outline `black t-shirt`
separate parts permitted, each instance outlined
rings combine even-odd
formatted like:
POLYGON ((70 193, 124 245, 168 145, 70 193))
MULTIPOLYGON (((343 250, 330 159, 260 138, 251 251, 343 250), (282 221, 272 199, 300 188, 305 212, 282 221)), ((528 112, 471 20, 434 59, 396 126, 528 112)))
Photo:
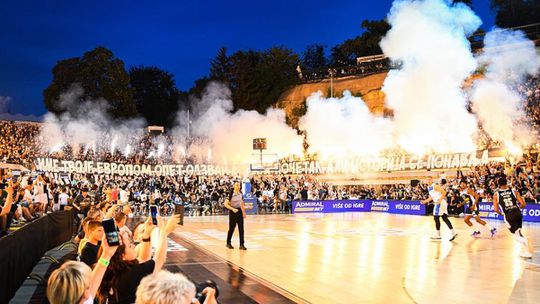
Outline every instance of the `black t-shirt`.
POLYGON ((308 198, 308 193, 307 189, 302 189, 300 192, 302 200, 307 200, 308 198))
POLYGON ((139 284, 142 279, 146 276, 153 273, 155 267, 155 263, 152 259, 144 263, 134 265, 128 270, 120 275, 117 285, 115 288, 117 290, 119 302, 121 304, 126 303, 134 303, 136 298, 136 291, 139 284))
POLYGON ((88 242, 86 243, 81 252, 80 258, 81 262, 83 262, 89 266, 92 267, 92 265, 96 263, 98 259, 98 251, 101 245, 101 244, 100 240, 97 245, 93 245, 92 243, 88 242))

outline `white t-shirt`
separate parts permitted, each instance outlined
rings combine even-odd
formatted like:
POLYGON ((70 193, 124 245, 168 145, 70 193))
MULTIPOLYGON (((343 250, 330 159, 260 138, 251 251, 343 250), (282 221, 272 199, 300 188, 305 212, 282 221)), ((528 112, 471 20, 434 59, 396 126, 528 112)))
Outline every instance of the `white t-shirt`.
POLYGON ((69 195, 66 193, 60 193, 58 197, 60 205, 66 206, 68 203, 69 195))
POLYGON ((126 204, 128 203, 129 199, 129 192, 125 190, 122 189, 120 192, 120 199, 121 203, 126 204))
POLYGON ((33 201, 33 196, 31 192, 27 188, 24 193, 23 201, 26 201, 28 203, 32 203, 33 201))

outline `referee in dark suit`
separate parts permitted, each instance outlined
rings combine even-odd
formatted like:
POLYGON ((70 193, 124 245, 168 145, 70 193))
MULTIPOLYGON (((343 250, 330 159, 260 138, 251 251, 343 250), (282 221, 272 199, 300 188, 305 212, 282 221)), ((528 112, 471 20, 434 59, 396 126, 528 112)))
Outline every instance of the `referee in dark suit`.
POLYGON ((237 224, 238 226, 240 241, 240 250, 248 250, 244 245, 244 218, 246 217, 246 213, 244 204, 242 194, 240 190, 240 185, 238 182, 234 182, 233 191, 225 202, 225 206, 229 211, 229 228, 227 236, 227 248, 234 249, 231 243, 233 234, 236 226, 237 224))

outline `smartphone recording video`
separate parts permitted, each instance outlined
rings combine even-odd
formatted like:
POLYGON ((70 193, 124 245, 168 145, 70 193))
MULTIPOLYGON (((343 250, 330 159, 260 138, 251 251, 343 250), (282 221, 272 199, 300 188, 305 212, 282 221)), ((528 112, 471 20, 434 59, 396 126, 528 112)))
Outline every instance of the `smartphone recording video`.
POLYGON ((157 221, 158 209, 156 205, 151 205, 150 207, 150 211, 152 219, 153 226, 158 224, 157 221))
POLYGON ((107 242, 110 246, 116 246, 120 245, 119 236, 116 226, 114 222, 114 219, 110 218, 108 219, 103 219, 102 224, 104 229, 107 242))

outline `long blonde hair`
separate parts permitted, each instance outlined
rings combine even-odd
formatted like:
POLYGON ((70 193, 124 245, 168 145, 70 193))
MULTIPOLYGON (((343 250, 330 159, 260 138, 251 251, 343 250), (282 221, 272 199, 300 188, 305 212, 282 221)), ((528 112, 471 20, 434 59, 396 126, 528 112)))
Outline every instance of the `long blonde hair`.
POLYGON ((91 274, 91 268, 82 262, 68 261, 53 272, 49 278, 47 288, 47 298, 51 304, 75 303, 79 303, 83 297, 86 290, 87 290, 91 274))

